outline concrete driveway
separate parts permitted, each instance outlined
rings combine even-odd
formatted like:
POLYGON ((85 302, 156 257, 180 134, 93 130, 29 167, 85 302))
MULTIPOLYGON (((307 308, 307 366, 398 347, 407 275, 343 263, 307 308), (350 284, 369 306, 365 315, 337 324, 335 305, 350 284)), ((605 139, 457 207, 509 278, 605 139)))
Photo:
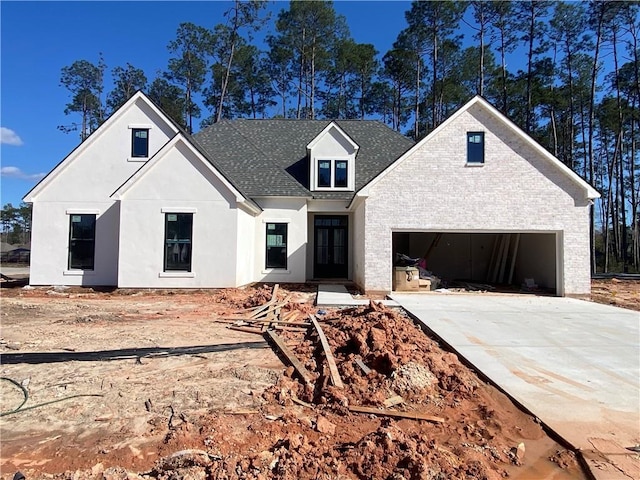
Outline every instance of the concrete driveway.
POLYGON ((392 298, 501 388, 581 452, 597 479, 640 478, 640 464, 638 456, 623 448, 640 444, 640 313, 575 299, 521 295, 441 294, 407 294, 393 293, 392 298))

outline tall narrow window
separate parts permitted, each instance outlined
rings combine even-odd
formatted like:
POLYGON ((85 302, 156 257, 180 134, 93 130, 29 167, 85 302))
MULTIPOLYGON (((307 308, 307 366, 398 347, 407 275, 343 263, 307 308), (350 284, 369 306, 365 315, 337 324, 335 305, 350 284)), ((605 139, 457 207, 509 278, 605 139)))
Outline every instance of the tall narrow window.
POLYGON ((467 132, 467 163, 480 164, 484 164, 484 132, 467 132))
POLYGON ((343 160, 335 160, 335 172, 334 179, 335 177, 334 187, 348 187, 348 162, 343 160))
POLYGON ((165 240, 164 271, 184 271, 191 272, 192 246, 192 237, 193 213, 165 213, 165 240))
POLYGON ((331 187, 331 160, 318 160, 318 187, 331 187))
POLYGON ((134 128, 132 131, 132 157, 140 158, 144 158, 148 157, 149 148, 148 147, 149 133, 149 129, 143 129, 134 128))
POLYGON ((96 214, 72 214, 70 217, 70 226, 68 266, 69 270, 75 269, 80 270, 94 270, 95 244, 95 236, 96 214))
POLYGON ((287 223, 266 223, 266 268, 283 269, 287 268, 287 223))

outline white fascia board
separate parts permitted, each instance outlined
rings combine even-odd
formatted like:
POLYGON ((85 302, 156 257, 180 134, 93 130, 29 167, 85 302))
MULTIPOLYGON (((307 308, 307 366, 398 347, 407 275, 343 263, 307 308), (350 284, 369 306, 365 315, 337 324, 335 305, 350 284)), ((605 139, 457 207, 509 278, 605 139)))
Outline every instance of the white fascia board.
POLYGON ((23 197, 23 201, 30 203, 34 201, 39 193, 46 188, 48 184, 62 172, 79 156, 110 128, 112 123, 127 112, 137 101, 142 101, 146 104, 177 134, 177 130, 172 121, 161 111, 139 90, 86 139, 81 143, 61 161, 39 182, 23 197))
POLYGON ((335 128, 353 147, 356 151, 359 150, 359 145, 356 144, 351 137, 342 130, 335 121, 331 121, 306 147, 309 151, 332 129, 330 128, 335 128))
POLYGON ((364 201, 369 197, 368 193, 364 193, 360 191, 355 194, 347 207, 347 209, 351 211, 352 210, 356 208, 364 201))
POLYGON ((354 197, 363 196, 367 197, 371 187, 393 170, 408 157, 421 148, 424 144, 428 142, 451 123, 475 104, 479 104, 528 144, 580 186, 585 189, 587 198, 592 199, 599 198, 600 194, 588 183, 572 170, 554 156, 483 98, 479 96, 475 96, 423 139, 412 147, 376 177, 358 191, 354 197))
POLYGON ((263 210, 256 203, 249 199, 246 199, 242 201, 238 201, 238 207, 247 213, 255 217, 259 215, 263 210))

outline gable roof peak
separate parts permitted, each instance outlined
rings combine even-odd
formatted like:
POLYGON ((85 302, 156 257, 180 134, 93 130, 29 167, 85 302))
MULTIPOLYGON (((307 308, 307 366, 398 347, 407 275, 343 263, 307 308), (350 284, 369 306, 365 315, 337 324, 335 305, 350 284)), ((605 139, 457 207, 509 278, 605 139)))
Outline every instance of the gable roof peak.
POLYGON ((313 140, 307 144, 306 149, 311 150, 330 130, 335 129, 356 151, 361 147, 336 123, 337 122, 332 120, 328 124, 313 140))

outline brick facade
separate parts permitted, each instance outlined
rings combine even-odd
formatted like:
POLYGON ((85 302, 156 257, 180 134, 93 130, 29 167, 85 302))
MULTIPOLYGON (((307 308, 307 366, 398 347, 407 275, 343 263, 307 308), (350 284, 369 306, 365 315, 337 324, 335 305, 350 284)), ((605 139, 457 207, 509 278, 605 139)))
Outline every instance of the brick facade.
POLYGON ((368 291, 391 290, 392 274, 392 231, 519 232, 557 232, 561 284, 558 293, 566 295, 588 294, 590 290, 589 204, 585 187, 534 148, 518 133, 480 103, 476 103, 451 120, 444 128, 429 137, 371 186, 364 210, 363 250, 364 254, 364 278, 354 278, 368 291), (471 131, 485 131, 485 161, 483 166, 467 166, 467 133, 471 131))

